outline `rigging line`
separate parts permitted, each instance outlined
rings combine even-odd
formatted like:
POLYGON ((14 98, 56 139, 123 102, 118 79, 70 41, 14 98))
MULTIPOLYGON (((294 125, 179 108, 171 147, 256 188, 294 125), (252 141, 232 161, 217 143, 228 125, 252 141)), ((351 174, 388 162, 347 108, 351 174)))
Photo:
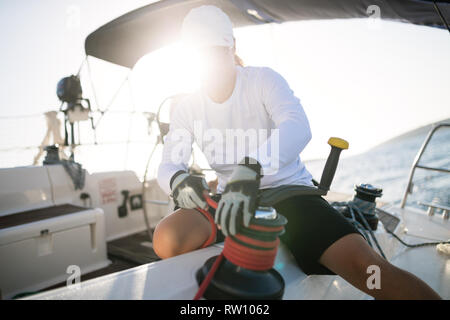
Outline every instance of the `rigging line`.
POLYGON ((123 86, 129 79, 129 73, 128 73, 124 80, 121 83, 119 87, 114 94, 111 100, 108 104, 106 108, 103 110, 98 110, 101 114, 94 127, 96 130, 97 128, 99 123, 103 117, 105 113, 109 111, 109 109, 117 97, 121 90, 123 86))
POLYGON ((82 69, 84 66, 84 65, 87 61, 87 55, 86 55, 81 64, 76 75, 78 78, 80 74, 82 69))
POLYGON ((15 119, 28 118, 44 116, 44 113, 41 113, 37 114, 22 115, 6 116, 0 116, 0 120, 6 120, 15 119))
POLYGON ((147 208, 146 199, 147 178, 149 166, 152 159, 155 151, 159 144, 159 142, 156 142, 153 147, 147 160, 147 161, 143 178, 142 187, 142 197, 144 205, 143 204, 143 209, 144 219, 146 227, 146 231, 149 238, 150 242, 153 242, 153 233, 151 229, 150 219, 148 216, 148 212, 147 208))
POLYGON ((18 150, 30 150, 42 148, 39 146, 25 146, 23 147, 16 147, 4 148, 0 148, 0 152, 10 152, 18 150))
POLYGON ((382 257, 386 259, 386 257, 373 232, 365 217, 364 216, 359 207, 352 202, 349 207, 351 210, 354 209, 356 211, 363 223, 363 224, 368 231, 374 242, 380 253, 382 257))
POLYGON ((89 61, 88 56, 87 54, 85 59, 86 63, 88 73, 89 79, 89 80, 93 94, 95 103, 98 111, 101 111, 99 105, 98 99, 94 85, 92 77, 91 67, 89 61))
MULTIPOLYGON (((130 112, 129 117, 129 123, 127 137, 126 151, 125 154, 124 170, 126 170, 128 159, 129 146, 131 134, 132 123, 133 119, 133 116, 130 112)), ((132 107, 132 112, 135 112, 136 110, 135 102, 134 102, 132 89, 130 81, 127 81, 128 86, 130 95, 130 99, 132 107)))
POLYGON ((450 244, 450 241, 444 241, 428 242, 413 244, 408 243, 404 242, 401 238, 392 231, 386 229, 386 231, 399 241, 402 244, 407 247, 411 248, 415 248, 429 246, 436 246, 440 244, 450 244))
POLYGON ((433 0, 433 3, 436 10, 442 21, 446 27, 450 34, 450 27, 442 13, 440 9, 435 0, 433 0))
MULTIPOLYGON (((75 146, 80 147, 90 146, 109 145, 116 145, 125 144, 129 142, 125 140, 126 141, 109 141, 98 143, 91 143, 75 144, 75 146)), ((42 147, 40 146, 20 146, 18 147, 17 147, 0 148, 0 152, 9 152, 19 150, 27 150, 38 149, 42 147)), ((149 140, 130 140, 129 143, 136 144, 150 144, 154 142, 155 141, 149 140)))
MULTIPOLYGON (((145 115, 149 113, 145 111, 134 110, 132 111, 124 110, 110 110, 107 112, 112 113, 118 113, 135 114, 140 114, 145 116, 145 115)), ((100 112, 98 111, 92 111, 95 112, 100 112)))

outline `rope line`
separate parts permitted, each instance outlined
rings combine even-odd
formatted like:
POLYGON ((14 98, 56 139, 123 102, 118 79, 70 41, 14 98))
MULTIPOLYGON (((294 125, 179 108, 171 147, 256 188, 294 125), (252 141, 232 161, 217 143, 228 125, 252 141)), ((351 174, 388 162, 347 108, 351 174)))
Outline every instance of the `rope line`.
MULTIPOLYGON (((366 239, 371 247, 373 247, 372 243, 370 238, 372 238, 381 255, 386 259, 386 257, 382 249, 377 240, 375 235, 369 225, 367 220, 361 211, 359 207, 354 204, 353 201, 345 202, 336 202, 331 203, 332 206, 337 206, 342 207, 346 206, 349 210, 352 218, 348 218, 352 224, 354 224, 358 229, 361 232, 365 235, 366 239), (362 224, 356 220, 355 211, 363 223, 362 224), (366 230, 369 232, 370 236, 367 234, 366 230)), ((386 232, 390 234, 403 245, 410 248, 415 248, 429 246, 433 246, 441 244, 450 244, 450 241, 428 242, 414 244, 410 244, 405 242, 397 235, 392 231, 385 228, 386 232)), ((374 208, 374 210, 378 210, 378 208, 374 208)))
MULTIPOLYGON (((224 258, 235 265, 249 270, 258 271, 265 271, 271 269, 274 264, 280 241, 276 234, 283 230, 283 226, 276 226, 272 227, 250 224, 248 229, 261 232, 260 233, 266 232, 275 234, 271 240, 264 240, 252 237, 239 233, 233 236, 227 236, 225 239, 224 248, 218 257, 217 257, 208 273, 200 285, 196 294, 193 300, 197 300, 202 297, 214 276, 224 258)), ((209 211, 198 208, 196 209, 206 216, 210 223, 212 231, 211 235, 201 247, 203 248, 213 243, 216 235, 216 225, 209 211)), ((217 209, 217 203, 208 196, 205 196, 207 204, 212 208, 217 209)))

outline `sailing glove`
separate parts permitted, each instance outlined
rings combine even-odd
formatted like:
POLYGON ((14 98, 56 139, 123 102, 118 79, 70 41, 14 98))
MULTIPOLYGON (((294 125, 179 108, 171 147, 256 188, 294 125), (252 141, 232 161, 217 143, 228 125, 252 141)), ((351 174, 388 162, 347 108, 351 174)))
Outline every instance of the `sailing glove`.
POLYGON ((248 227, 251 220, 256 210, 257 204, 257 197, 260 184, 261 174, 261 165, 253 158, 245 157, 234 170, 227 184, 219 202, 215 217, 216 224, 220 225, 222 231, 225 236, 236 235, 238 224, 248 227))
POLYGON ((209 187, 205 179, 201 176, 195 175, 191 175, 183 171, 178 171, 171 179, 171 186, 172 192, 171 196, 173 197, 175 204, 181 208, 190 209, 196 208, 198 207, 204 209, 208 207, 203 195, 205 191, 209 192, 209 187))

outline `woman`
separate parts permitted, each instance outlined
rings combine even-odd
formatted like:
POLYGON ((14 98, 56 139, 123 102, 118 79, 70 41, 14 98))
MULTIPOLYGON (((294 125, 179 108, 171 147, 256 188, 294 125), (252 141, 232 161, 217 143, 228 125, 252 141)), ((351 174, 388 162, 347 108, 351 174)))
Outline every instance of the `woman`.
MULTIPOLYGON (((224 236, 236 234, 238 224, 248 225, 256 204, 257 190, 285 185, 302 185, 313 186, 311 174, 307 171, 299 156, 311 138, 310 126, 303 108, 283 77, 269 68, 243 67, 235 52, 235 41, 230 20, 219 8, 212 6, 201 6, 190 11, 183 22, 182 35, 185 42, 195 46, 200 55, 205 67, 202 73, 202 88, 182 100, 173 110, 170 131, 166 138, 162 161, 158 173, 158 181, 162 188, 172 195, 178 209, 159 223, 154 233, 154 249, 162 259, 198 249, 211 235, 210 224, 194 207, 208 208, 203 196, 209 189, 204 179, 189 174, 187 165, 192 149, 192 142, 196 141, 218 176, 217 194, 214 200, 219 201, 217 210, 209 209, 219 227, 217 241, 223 241, 224 236), (248 143, 239 145, 235 139, 248 143)), ((407 299, 439 299, 438 295, 417 277, 390 264, 371 248, 360 233, 321 196, 293 196, 276 204, 275 209, 289 219, 285 234, 280 238, 291 251, 301 269, 307 274, 338 274, 359 289, 376 298, 407 299), (381 271, 381 289, 371 289, 367 288, 368 266, 377 265, 381 271)))

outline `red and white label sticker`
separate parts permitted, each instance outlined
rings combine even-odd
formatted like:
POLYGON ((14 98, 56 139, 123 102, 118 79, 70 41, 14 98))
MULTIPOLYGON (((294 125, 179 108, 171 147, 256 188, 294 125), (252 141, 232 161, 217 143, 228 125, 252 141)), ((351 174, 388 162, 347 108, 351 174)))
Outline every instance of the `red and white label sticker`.
POLYGON ((113 202, 117 202, 117 187, 116 178, 105 178, 107 179, 100 180, 99 183, 99 191, 102 203, 103 204, 111 203, 113 202))

